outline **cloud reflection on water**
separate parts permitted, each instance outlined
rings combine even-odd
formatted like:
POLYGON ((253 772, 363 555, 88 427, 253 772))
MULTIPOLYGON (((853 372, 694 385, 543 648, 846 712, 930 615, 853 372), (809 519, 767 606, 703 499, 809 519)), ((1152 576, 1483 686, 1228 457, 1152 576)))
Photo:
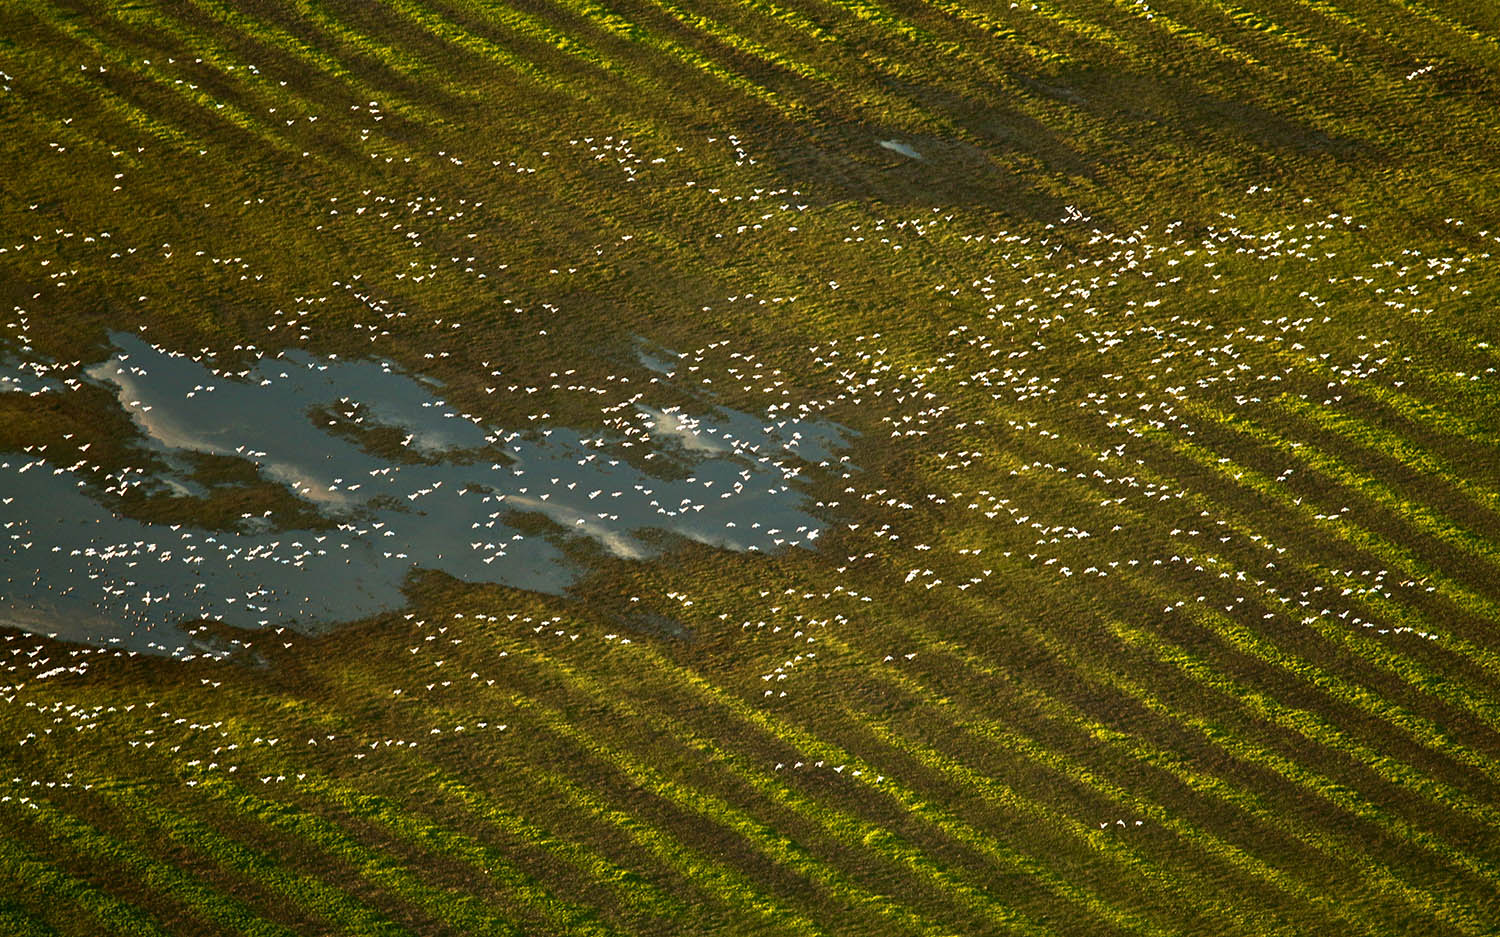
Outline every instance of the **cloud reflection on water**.
MULTIPOLYGON (((164 653, 194 653, 192 640, 178 625, 207 617, 245 628, 286 626, 305 631, 403 605, 402 582, 414 568, 440 570, 456 578, 560 594, 586 571, 560 547, 569 537, 587 538, 615 557, 645 560, 659 551, 636 535, 647 530, 665 531, 705 544, 741 551, 812 545, 822 527, 797 487, 802 459, 819 461, 846 446, 851 432, 831 423, 764 419, 721 407, 692 415, 636 404, 652 451, 675 468, 671 478, 647 472, 625 458, 625 436, 534 425, 509 431, 461 414, 437 397, 432 387, 381 362, 321 359, 299 351, 262 359, 239 377, 227 377, 186 356, 164 352, 129 334, 115 334, 116 354, 85 372, 92 382, 111 388, 155 452, 174 469, 148 479, 167 497, 211 492, 214 485, 193 477, 187 453, 245 459, 262 478, 284 484, 331 522, 326 529, 271 530, 264 524, 221 530, 152 524, 117 515, 102 503, 79 466, 64 467, 18 453, 0 456, 6 503, 0 504, 0 563, 7 572, 0 622, 73 640, 164 653), (518 518, 539 513, 567 533, 540 534, 518 518), (399 435, 403 451, 390 454, 371 442, 374 434, 399 435)), ((12 391, 34 390, 16 369, 12 391)))

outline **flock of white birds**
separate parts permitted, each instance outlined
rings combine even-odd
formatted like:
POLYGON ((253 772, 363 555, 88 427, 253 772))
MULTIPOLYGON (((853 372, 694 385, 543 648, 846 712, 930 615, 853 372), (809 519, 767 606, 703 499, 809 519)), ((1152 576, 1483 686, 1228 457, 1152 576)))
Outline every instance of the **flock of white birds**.
MULTIPOLYGON (((500 277, 510 265, 474 252, 423 249, 435 227, 485 225, 484 200, 368 189, 321 205, 319 231, 375 220, 419 256, 385 283, 357 271, 333 279, 326 294, 288 297, 257 336, 218 351, 157 345, 145 325, 115 333, 103 360, 55 360, 32 347, 30 331, 79 273, 67 258, 97 251, 114 264, 204 264, 246 285, 264 280, 251 261, 204 243, 127 244, 109 231, 68 230, 43 221, 0 244, 3 261, 36 277, 37 290, 0 325, 0 392, 38 397, 106 388, 135 425, 140 464, 106 467, 89 454, 96 441, 73 436, 0 454, 0 624, 6 624, 2 700, 54 717, 42 734, 88 731, 146 702, 84 708, 47 700, 44 680, 85 672, 97 655, 153 653, 206 664, 268 646, 290 648, 294 634, 400 607, 407 574, 428 567, 464 579, 562 593, 586 570, 570 548, 586 542, 614 558, 652 563, 661 551, 637 534, 652 529, 728 549, 771 553, 790 547, 839 551, 839 573, 862 563, 906 590, 982 590, 1004 563, 1083 583, 1169 567, 1200 587, 1169 595, 1153 615, 1259 612, 1401 639, 1443 636, 1369 611, 1399 590, 1467 592, 1441 575, 1404 568, 1320 569, 1233 514, 1136 449, 1142 441, 1191 447, 1204 422, 1282 405, 1293 374, 1317 374, 1322 393, 1290 395, 1313 408, 1335 408, 1354 390, 1402 403, 1410 373, 1449 383, 1489 380, 1495 358, 1481 342, 1460 366, 1438 371, 1395 333, 1341 335, 1341 309, 1385 309, 1395 322, 1418 322, 1494 269, 1487 249, 1372 258, 1348 274, 1338 252, 1363 250, 1358 219, 1284 201, 1256 203, 1256 217, 1282 212, 1280 224, 1258 227, 1225 211, 1215 225, 1103 230, 1075 206, 1039 233, 985 230, 959 208, 851 218, 769 175, 739 190, 690 178, 681 184, 734 216, 704 240, 793 235, 830 261, 826 275, 792 295, 759 295, 748 286, 703 304, 774 321, 783 306, 872 302, 852 288, 874 252, 945 251, 931 302, 883 330, 827 338, 796 350, 803 360, 793 376, 732 334, 679 354, 637 337, 613 336, 633 354, 600 384, 554 370, 549 384, 508 381, 506 360, 464 362, 485 375, 486 412, 450 406, 421 365, 378 358, 381 342, 416 319, 383 291, 500 277), (245 516, 230 530, 154 524, 119 513, 119 497, 138 491, 156 498, 211 498, 215 484, 195 478, 195 454, 239 459, 329 521, 322 528, 286 529, 277 517, 245 516), (354 303, 364 314, 347 327, 371 349, 365 361, 313 354, 329 302, 354 303), (854 466, 883 445, 952 485, 913 487, 909 475, 864 474, 854 466), (602 426, 587 432, 551 422, 545 401, 562 395, 596 402, 602 426), (974 543, 950 515, 1020 531, 974 543), (766 399, 758 414, 714 402, 724 388, 766 399), (526 535, 511 524, 519 514, 545 517, 553 532, 526 535), (372 431, 396 430, 402 454, 382 453, 372 431), (1264 560, 1252 570, 1227 557, 1248 543, 1264 560), (1157 504, 1173 504, 1174 526, 1158 530, 1157 504), (669 389, 697 401, 688 408, 653 396, 669 389), (1006 484, 962 481, 974 465, 1006 484), (236 625, 238 638, 204 628, 209 620, 236 625), (840 493, 812 502, 811 486, 840 493), (1102 429, 1081 439, 1079 420, 1102 429)), ((776 604, 741 629, 786 637, 761 674, 767 700, 781 699, 820 658, 808 645, 868 611, 871 597, 839 583, 785 612, 776 604)), ((594 135, 515 160, 438 151, 455 168, 487 167, 530 177, 569 157, 610 166, 635 184, 668 162, 625 136, 594 135)), ((241 743, 224 727, 161 711, 160 726, 128 744, 168 748, 196 772, 238 771, 241 743)), ((433 675, 390 692, 398 698, 495 677, 443 672, 449 627, 410 615, 412 673, 433 675)), ((1324 528, 1360 522, 1347 505, 1312 508, 1287 484, 1306 462, 1294 443, 1267 490, 1284 492, 1287 512, 1324 528)), ((475 612, 470 617, 530 629, 540 639, 630 644, 619 632, 585 635, 562 619, 475 612)), ((346 745, 352 759, 428 740, 329 736, 255 740, 242 747, 346 745)), ((637 238, 629 232, 545 264, 546 277, 567 278, 637 238)), ((385 163, 413 158, 380 141, 381 103, 350 106, 371 119, 359 137, 385 163)), ((774 768, 881 776, 868 767, 808 758, 774 768)), ((139 148, 119 147, 118 191, 144 166, 139 148)), ((427 735, 507 731, 506 723, 432 725, 427 735)), ((756 171, 746 140, 725 134, 738 170, 756 171)), ((897 140, 872 140, 871 148, 922 161, 929 158, 897 140)), ((897 667, 917 652, 895 647, 872 663, 897 667)), ((431 329, 459 333, 482 324, 441 317, 431 329)), ((508 298, 481 323, 528 311, 508 298)), ((670 590, 662 599, 690 608, 695 598, 670 590)), ((1251 186, 1244 199, 1270 199, 1271 187, 1251 186)), ((1245 482, 1247 468, 1209 464, 1245 482)), ((1110 820, 1099 827, 1135 828, 1144 821, 1110 820)))

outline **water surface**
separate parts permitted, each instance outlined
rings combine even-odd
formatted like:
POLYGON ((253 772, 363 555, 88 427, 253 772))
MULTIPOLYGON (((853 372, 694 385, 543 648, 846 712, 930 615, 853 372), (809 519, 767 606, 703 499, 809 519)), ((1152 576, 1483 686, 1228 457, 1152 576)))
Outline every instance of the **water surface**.
MULTIPOLYGON (((117 352, 82 373, 83 379, 109 389, 140 432, 139 445, 167 468, 139 472, 129 481, 163 497, 203 498, 232 483, 199 477, 195 453, 242 461, 255 476, 287 488, 326 523, 288 530, 256 515, 229 529, 146 523, 111 511, 84 459, 0 452, 0 565, 5 575, 0 622, 70 640, 182 655, 216 652, 184 630, 184 623, 209 619, 244 628, 283 626, 308 631, 404 605, 401 585, 415 568, 439 570, 458 579, 561 594, 587 570, 570 541, 627 560, 648 560, 661 550, 642 534, 656 530, 725 549, 758 552, 813 545, 824 524, 806 510, 802 472, 846 446, 851 433, 836 424, 765 418, 706 404, 694 413, 636 402, 634 432, 586 435, 562 426, 499 427, 458 412, 438 396, 440 385, 408 375, 386 362, 327 359, 296 351, 264 358, 236 376, 122 333, 112 336, 117 352), (636 457, 644 447, 664 470, 649 472, 636 457)), ((13 364, 0 368, 0 393, 67 392, 57 377, 13 364)))

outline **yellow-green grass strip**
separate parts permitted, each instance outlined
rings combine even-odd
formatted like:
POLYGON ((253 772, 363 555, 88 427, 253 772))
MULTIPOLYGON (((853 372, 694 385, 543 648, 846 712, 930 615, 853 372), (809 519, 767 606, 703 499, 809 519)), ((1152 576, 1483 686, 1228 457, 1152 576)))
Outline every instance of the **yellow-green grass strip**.
POLYGON ((27 818, 51 836, 77 850, 116 864, 136 881, 147 887, 183 904, 222 932, 244 934, 250 937, 293 937, 292 930, 261 917, 253 910, 232 896, 223 893, 171 863, 154 857, 117 838, 112 837, 86 822, 48 802, 34 801, 39 807, 27 818))
POLYGON ((55 863, 32 855, 11 837, 0 837, 0 867, 11 880, 28 883, 29 888, 47 897, 49 902, 66 902, 91 914, 96 920, 101 933, 111 933, 126 937, 167 937, 168 933, 160 922, 136 906, 122 900, 67 872, 55 863))

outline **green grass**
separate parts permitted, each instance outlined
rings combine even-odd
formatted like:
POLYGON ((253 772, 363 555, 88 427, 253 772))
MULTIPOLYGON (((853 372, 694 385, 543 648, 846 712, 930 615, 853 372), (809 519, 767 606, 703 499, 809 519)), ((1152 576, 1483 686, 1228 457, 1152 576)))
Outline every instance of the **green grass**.
MULTIPOLYGON (((191 1, 20 0, 0 10, 0 360, 102 361, 113 329, 249 366, 255 349, 384 358, 441 381, 449 405, 511 429, 537 420, 602 436, 620 430, 633 402, 834 420, 859 432, 843 465, 802 467, 808 504, 827 524, 816 548, 763 557, 677 541, 655 562, 597 557, 567 598, 416 574, 408 606, 313 637, 251 636, 252 650, 224 663, 171 661, 0 633, 0 933, 32 934, 1165 935, 1484 935, 1500 920, 1500 658, 1496 649, 1500 364, 1500 178, 1488 140, 1499 132, 1500 16, 1475 0, 1076 0, 983 4, 953 0, 191 1), (688 354, 670 381, 639 365, 639 343, 688 354)), ((113 493, 121 469, 156 464, 106 388, 0 396, 0 462, 72 465, 111 510, 150 522, 223 528, 265 510, 286 531, 330 523, 313 506, 234 459, 203 459, 198 477, 224 483, 206 500, 113 493)), ((0 574, 19 585, 32 569, 11 530, 0 531, 0 574)))

